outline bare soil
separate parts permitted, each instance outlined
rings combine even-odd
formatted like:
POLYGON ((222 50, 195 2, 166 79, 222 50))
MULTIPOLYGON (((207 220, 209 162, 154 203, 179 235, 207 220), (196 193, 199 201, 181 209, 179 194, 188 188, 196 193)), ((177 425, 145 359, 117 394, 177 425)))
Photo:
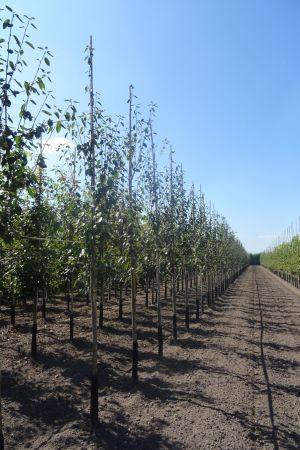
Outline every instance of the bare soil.
POLYGON ((144 296, 140 293, 138 310, 140 362, 140 380, 135 386, 130 379, 131 360, 130 317, 129 297, 124 304, 124 321, 117 320, 117 302, 114 297, 106 307, 104 329, 99 331, 99 425, 92 431, 89 420, 89 401, 91 342, 90 308, 80 301, 75 304, 75 342, 69 343, 68 316, 64 301, 58 298, 48 305, 47 320, 39 319, 38 356, 35 361, 30 358, 31 326, 31 310, 18 307, 16 328, 9 325, 8 309, 2 308, 0 319, 0 360, 3 376, 3 420, 6 449, 223 449, 300 449, 300 296, 298 291, 263 268, 254 266, 248 268, 211 309, 206 308, 199 321, 195 320, 195 291, 190 290, 192 320, 190 333, 184 332, 184 306, 181 300, 178 344, 174 346, 171 341, 171 301, 164 302, 163 313, 164 327, 164 357, 159 363, 157 355, 155 317, 156 305, 144 306, 144 296))

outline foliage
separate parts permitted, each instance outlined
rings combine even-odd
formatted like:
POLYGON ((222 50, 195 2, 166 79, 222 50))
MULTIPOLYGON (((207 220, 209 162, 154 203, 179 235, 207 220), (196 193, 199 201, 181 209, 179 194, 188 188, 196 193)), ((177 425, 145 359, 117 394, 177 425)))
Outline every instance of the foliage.
POLYGON ((29 30, 35 27, 33 18, 18 15, 8 7, 6 11, 10 17, 1 19, 3 35, 0 44, 3 56, 0 60, 0 88, 1 98, 0 121, 0 289, 9 296, 11 292, 20 297, 32 296, 36 287, 60 291, 65 290, 71 277, 75 290, 86 291, 89 285, 89 269, 93 234, 96 244, 96 264, 100 282, 128 283, 134 262, 137 279, 142 282, 146 278, 155 278, 155 251, 159 251, 160 272, 162 277, 169 278, 175 273, 177 277, 186 271, 190 273, 218 274, 247 264, 248 256, 223 217, 219 215, 205 202, 204 195, 192 186, 190 190, 185 185, 183 168, 173 161, 174 152, 166 141, 163 146, 170 151, 170 166, 164 169, 153 163, 149 152, 150 130, 155 114, 155 105, 150 107, 150 121, 143 118, 140 107, 133 103, 131 129, 125 127, 123 117, 113 118, 106 114, 97 95, 94 110, 95 187, 91 186, 90 180, 93 169, 91 150, 89 117, 79 111, 75 101, 67 101, 66 113, 52 105, 53 96, 47 86, 51 81, 49 69, 51 54, 47 47, 36 47, 29 39, 29 30), (60 133, 62 130, 73 144, 67 148, 60 148, 61 164, 52 180, 45 163, 42 138, 45 134, 60 133), (29 52, 38 52, 37 67, 28 67, 26 56, 29 52), (132 197, 128 191, 128 166, 130 160, 132 167, 132 197))
POLYGON ((300 241, 299 236, 294 236, 290 242, 284 243, 276 247, 273 251, 269 252, 262 253, 260 257, 261 263, 267 267, 271 269, 275 269, 284 271, 300 276, 300 241))

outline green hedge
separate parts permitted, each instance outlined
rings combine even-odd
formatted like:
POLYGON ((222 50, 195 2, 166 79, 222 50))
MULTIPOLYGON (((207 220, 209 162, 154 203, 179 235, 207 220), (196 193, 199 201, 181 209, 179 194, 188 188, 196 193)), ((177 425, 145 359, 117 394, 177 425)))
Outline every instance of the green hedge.
POLYGON ((298 236, 293 237, 291 242, 282 244, 278 246, 271 252, 262 253, 260 257, 261 263, 268 268, 273 269, 282 270, 296 275, 300 275, 300 240, 298 236))

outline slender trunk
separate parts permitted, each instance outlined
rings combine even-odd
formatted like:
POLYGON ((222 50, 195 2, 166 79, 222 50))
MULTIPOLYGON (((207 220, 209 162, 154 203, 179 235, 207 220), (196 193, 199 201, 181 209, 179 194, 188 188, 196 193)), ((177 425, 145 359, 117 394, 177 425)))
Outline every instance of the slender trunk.
POLYGON ((164 300, 166 301, 168 297, 168 280, 166 277, 165 282, 165 287, 164 296, 164 300))
POLYGON ((176 298, 176 294, 179 289, 179 278, 177 278, 177 292, 176 289, 176 279, 175 262, 176 264, 175 257, 175 235, 174 224, 175 220, 174 215, 174 202, 173 179, 173 160, 172 153, 173 155, 172 147, 170 147, 170 216, 172 233, 171 240, 171 260, 172 276, 171 280, 172 286, 172 310, 173 316, 172 314, 173 330, 173 342, 176 343, 177 341, 177 311, 176 298))
POLYGON ((132 317, 132 379, 135 381, 139 380, 138 379, 138 344, 137 335, 136 312, 136 282, 135 275, 136 274, 132 273, 131 280, 131 295, 132 317))
POLYGON ((131 84, 129 90, 129 114, 128 153, 128 185, 129 207, 130 220, 129 229, 129 249, 131 272, 131 306, 132 328, 132 377, 133 381, 138 381, 138 347, 137 332, 136 309, 136 261, 134 245, 134 231, 133 227, 134 207, 133 200, 133 163, 134 149, 132 139, 132 109, 133 87, 131 84))
MULTIPOLYGON (((91 391, 90 412, 90 416, 92 424, 95 425, 98 420, 98 379, 97 356, 98 351, 97 336, 97 274, 94 266, 91 270, 91 278, 90 282, 91 290, 91 297, 92 319, 92 362, 91 385, 91 391)), ((93 259, 91 262, 93 263, 93 259)))
MULTIPOLYGON (((38 263, 37 272, 36 286, 35 295, 33 301, 33 318, 32 331, 31 352, 31 356, 34 358, 37 354, 37 313, 39 293, 39 289, 41 286, 41 248, 39 240, 36 246, 37 259, 38 263)), ((37 192, 36 205, 38 213, 36 220, 36 234, 39 238, 41 234, 41 214, 42 192, 42 185, 43 181, 42 174, 42 170, 40 167, 39 174, 38 190, 37 192)), ((40 147, 40 157, 42 157, 42 141, 40 147)))
POLYGON ((91 242, 90 267, 90 284, 91 302, 92 324, 92 360, 91 383, 90 413, 90 417, 92 425, 96 424, 98 420, 98 378, 97 355, 98 351, 97 334, 97 280, 96 257, 96 240, 95 229, 96 225, 95 221, 96 205, 96 194, 95 190, 96 186, 95 173, 95 144, 94 121, 94 102, 93 79, 93 56, 92 37, 90 37, 89 59, 88 61, 89 67, 90 89, 90 146, 91 168, 91 183, 92 205, 91 227, 92 231, 91 242))
POLYGON ((173 323, 173 340, 176 344, 177 338, 177 314, 176 295, 176 278, 175 271, 173 271, 172 278, 172 303, 173 323))
POLYGON ((188 273, 186 270, 185 277, 185 320, 186 330, 189 331, 190 320, 189 313, 189 305, 188 288, 188 273))
MULTIPOLYGON (((67 301, 67 310, 69 313, 70 309, 70 295, 69 288, 65 294, 65 297, 67 301)), ((69 280, 68 283, 69 285, 69 280)))
POLYGON ((195 280, 195 288, 196 304, 196 320, 199 320, 200 307, 199 303, 198 288, 198 275, 196 271, 195 280))
POLYGON ((38 296, 39 292, 38 288, 36 288, 35 297, 34 295, 33 304, 33 319, 32 332, 31 351, 31 356, 34 357, 37 355, 37 310, 38 296))
POLYGON ((163 357, 163 339, 162 324, 161 309, 160 288, 160 265, 159 256, 159 252, 157 249, 156 256, 156 281, 157 287, 156 291, 157 295, 157 322, 158 344, 158 351, 159 357, 163 357))
POLYGON ((151 284, 151 294, 152 304, 155 304, 155 282, 153 277, 151 284))
POLYGON ((158 349, 159 357, 163 357, 163 341, 162 324, 161 309, 160 286, 160 237, 159 235, 160 231, 159 216, 158 203, 157 180, 157 174, 156 159, 154 142, 153 138, 153 134, 151 116, 150 117, 150 131, 151 139, 152 161, 152 172, 153 192, 155 208, 155 230, 154 228, 155 236, 155 254, 156 276, 156 292, 157 314, 157 322, 158 344, 158 349))
POLYGON ((212 275, 208 274, 207 279, 207 301, 208 307, 211 307, 211 276, 212 275))
POLYGON ((2 381, 1 366, 0 369, 0 450, 4 450, 4 439, 3 428, 2 411, 2 391, 1 389, 2 385, 2 381))
POLYGON ((124 283, 120 282, 120 286, 119 303, 119 319, 122 320, 123 318, 123 284, 124 283))
POLYGON ((70 328, 70 340, 73 341, 74 331, 74 302, 73 283, 73 274, 71 274, 70 283, 70 311, 69 316, 70 324, 69 322, 70 328))
POLYGON ((147 276, 146 281, 145 297, 145 306, 148 307, 149 303, 149 279, 147 276))
POLYGON ((109 276, 108 281, 108 301, 112 300, 111 299, 111 280, 109 276))
POLYGON ((15 302, 14 287, 12 279, 11 280, 11 287, 10 291, 11 293, 10 298, 10 312, 11 324, 14 328, 15 324, 15 302))
POLYGON ((42 317, 45 321, 46 319, 46 307, 48 295, 48 292, 46 288, 45 287, 43 291, 42 304, 42 317))
POLYGON ((99 328, 101 329, 103 328, 104 316, 104 282, 103 275, 101 275, 100 292, 99 312, 99 328))
POLYGON ((204 312, 204 306, 203 289, 203 275, 201 271, 200 276, 200 294, 201 310, 202 315, 204 312))

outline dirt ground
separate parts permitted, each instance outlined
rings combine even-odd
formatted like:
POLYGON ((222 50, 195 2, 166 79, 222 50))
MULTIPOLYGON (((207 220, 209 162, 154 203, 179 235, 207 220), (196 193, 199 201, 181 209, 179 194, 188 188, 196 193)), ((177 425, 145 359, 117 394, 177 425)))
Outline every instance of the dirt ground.
POLYGON ((144 298, 140 296, 138 310, 140 361, 140 381, 134 386, 130 379, 130 316, 129 299, 125 302, 123 322, 117 320, 117 302, 113 297, 105 312, 108 317, 103 330, 99 330, 99 425, 91 432, 89 421, 89 401, 91 337, 90 309, 84 303, 76 302, 75 339, 71 345, 68 338, 68 317, 63 300, 56 299, 48 308, 46 321, 39 320, 38 347, 39 354, 34 362, 30 357, 31 311, 18 310, 16 329, 9 326, 8 311, 3 307, 0 318, 0 359, 3 376, 3 420, 6 449, 206 449, 300 449, 300 292, 261 267, 252 266, 248 268, 215 305, 214 309, 206 308, 198 323, 195 319, 194 290, 190 290, 192 319, 190 333, 184 332, 184 305, 181 299, 178 345, 171 344, 171 302, 164 302, 163 319, 165 327, 164 356, 160 363, 157 358, 155 318, 156 312, 155 305, 143 306, 144 298))

